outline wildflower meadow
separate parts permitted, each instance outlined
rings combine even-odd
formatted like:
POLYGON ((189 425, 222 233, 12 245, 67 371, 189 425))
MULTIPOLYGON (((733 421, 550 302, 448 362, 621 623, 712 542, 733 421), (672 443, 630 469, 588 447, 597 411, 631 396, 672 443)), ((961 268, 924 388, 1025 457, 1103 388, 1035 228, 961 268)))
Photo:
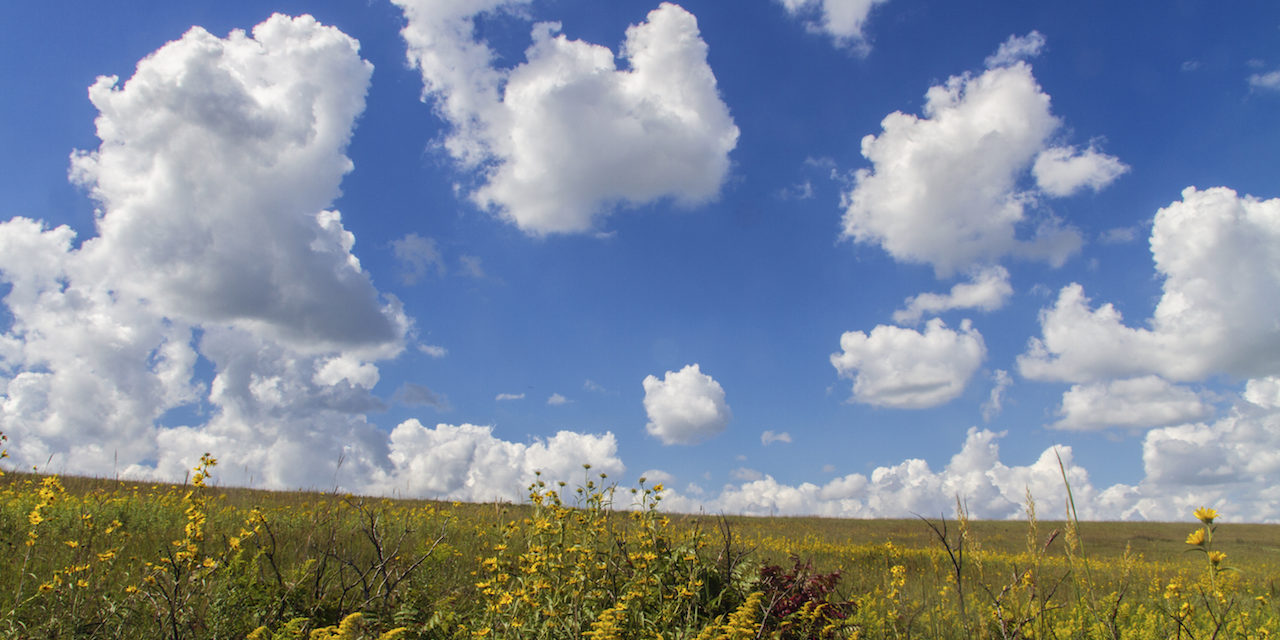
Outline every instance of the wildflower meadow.
POLYGON ((1031 494, 1021 522, 984 522, 969 520, 962 500, 948 517, 874 521, 669 514, 661 509, 663 485, 622 488, 588 469, 578 485, 535 481, 524 504, 471 504, 383 499, 319 492, 269 492, 217 486, 215 458, 205 455, 182 486, 9 471, 0 477, 0 636, 10 638, 435 639, 605 639, 1052 638, 1268 638, 1279 632, 1280 526, 1221 524, 1218 511, 1202 506, 1180 524, 1079 522, 1069 502, 1059 520, 1042 520, 1031 494))

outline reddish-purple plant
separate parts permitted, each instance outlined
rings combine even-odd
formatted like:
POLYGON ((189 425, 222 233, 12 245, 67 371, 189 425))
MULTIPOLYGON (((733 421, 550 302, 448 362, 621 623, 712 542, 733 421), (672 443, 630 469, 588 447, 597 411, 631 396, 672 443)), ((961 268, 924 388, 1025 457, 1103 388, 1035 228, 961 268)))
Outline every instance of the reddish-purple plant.
POLYGON ((792 568, 786 569, 779 565, 769 564, 762 567, 755 589, 763 593, 764 625, 767 630, 780 632, 779 637, 785 640, 805 640, 822 637, 822 629, 833 627, 832 623, 845 619, 853 611, 854 603, 835 597, 835 589, 840 577, 840 572, 822 573, 815 572, 811 561, 803 561, 796 555, 791 556, 792 568), (804 624, 791 624, 788 618, 805 609, 808 604, 812 616, 805 616, 804 624))

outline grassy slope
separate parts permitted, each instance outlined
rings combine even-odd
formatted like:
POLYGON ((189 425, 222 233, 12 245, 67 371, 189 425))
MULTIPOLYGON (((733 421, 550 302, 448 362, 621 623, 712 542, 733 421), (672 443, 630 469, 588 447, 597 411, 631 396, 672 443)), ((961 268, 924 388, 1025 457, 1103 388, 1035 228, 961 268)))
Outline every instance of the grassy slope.
MULTIPOLYGON (((846 519, 842 518, 727 516, 732 530, 747 548, 767 537, 814 541, 810 547, 863 545, 890 542, 902 548, 923 548, 938 545, 934 533, 920 519, 846 519)), ((1080 534, 1088 554, 1099 559, 1122 556, 1127 546, 1149 562, 1178 564, 1188 559, 1184 538, 1197 525, 1188 513, 1188 521, 1174 523, 1093 521, 1080 523, 1080 534)), ((1227 552, 1238 567, 1280 564, 1280 525, 1224 523, 1215 535, 1215 546, 1227 552)), ((223 505, 239 509, 293 507, 336 497, 334 493, 318 491, 272 491, 232 487, 215 487, 225 498, 223 505)), ((985 551, 1015 553, 1026 549, 1026 521, 973 521, 969 527, 985 551)), ((410 507, 431 504, 448 507, 463 521, 490 523, 521 516, 525 506, 489 503, 449 503, 441 501, 393 499, 393 504, 410 507)), ((96 490, 113 491, 118 489, 163 492, 173 485, 81 477, 62 477, 68 493, 83 494, 96 490)), ((671 514, 677 522, 696 523, 711 530, 717 526, 718 514, 671 514)), ((1053 531, 1066 532, 1066 522, 1041 520, 1038 526, 1043 540, 1053 531)), ((0 486, 38 477, 30 474, 10 473, 0 479, 0 486)), ((957 523, 949 520, 949 525, 954 533, 957 523)))

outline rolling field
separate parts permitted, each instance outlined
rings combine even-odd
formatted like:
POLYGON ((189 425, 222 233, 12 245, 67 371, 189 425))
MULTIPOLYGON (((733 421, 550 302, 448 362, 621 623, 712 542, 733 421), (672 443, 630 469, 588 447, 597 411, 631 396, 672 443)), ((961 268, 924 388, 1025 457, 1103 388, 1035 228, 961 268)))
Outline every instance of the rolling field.
POLYGON ((616 488, 605 479, 585 477, 581 486, 532 486, 528 505, 474 504, 382 499, 314 492, 273 492, 216 487, 213 460, 205 459, 185 486, 7 473, 0 481, 0 636, 15 638, 786 638, 1229 638, 1267 638, 1279 632, 1280 526, 1219 523, 1212 510, 1201 510, 1179 523, 1117 523, 1035 519, 1035 511, 1063 511, 1033 504, 1024 521, 892 520, 695 516, 662 513, 660 487, 616 488))

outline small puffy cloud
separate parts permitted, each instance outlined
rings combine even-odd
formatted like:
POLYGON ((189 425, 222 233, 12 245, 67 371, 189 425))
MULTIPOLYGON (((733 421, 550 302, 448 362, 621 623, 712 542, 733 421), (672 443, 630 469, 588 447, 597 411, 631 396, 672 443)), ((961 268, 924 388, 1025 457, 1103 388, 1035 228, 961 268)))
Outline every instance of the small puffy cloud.
POLYGON ((1092 147, 1082 152, 1073 147, 1054 147, 1041 152, 1036 158, 1032 170, 1038 186, 1051 196, 1062 197, 1072 195, 1082 188, 1087 187, 1097 192, 1128 171, 1129 167, 1116 158, 1099 152, 1092 147))
POLYGON ((996 53, 986 58, 984 62, 988 68, 992 68, 1006 66, 1038 56, 1046 43, 1045 37, 1034 29, 1025 36, 1012 35, 1003 43, 999 47, 996 53))
POLYGON ((978 309, 984 311, 992 311, 1001 308, 1014 291, 1009 282, 1009 272, 1003 267, 995 266, 977 270, 971 274, 969 282, 955 285, 948 294, 924 293, 906 299, 904 308, 894 312, 893 317, 894 322, 902 324, 917 324, 924 314, 934 314, 955 309, 978 309))
POLYGON ((912 329, 883 325, 877 326, 868 334, 858 331, 845 332, 840 340, 841 352, 832 354, 830 360, 840 376, 854 381, 852 401, 880 407, 911 409, 935 407, 954 399, 962 393, 969 380, 985 358, 986 350, 982 337, 968 320, 963 321, 959 331, 950 330, 939 318, 928 321, 923 333, 912 329))
POLYGON ((1201 420, 1212 414, 1212 407, 1190 389, 1173 385, 1157 376, 1118 380, 1112 382, 1073 386, 1063 394, 1059 414, 1063 417, 1051 426, 1056 429, 1081 431, 1114 428, 1138 429, 1165 426, 1201 420))
POLYGON ((1253 74, 1249 76, 1248 81, 1249 86, 1253 88, 1274 91, 1280 91, 1280 70, 1275 70, 1265 73, 1253 74))
POLYGON ((1107 303, 1093 309, 1080 284, 1063 287, 1054 305, 1040 313, 1042 336, 1031 340, 1026 352, 1017 358, 1020 372, 1028 378, 1080 382, 1154 375, 1173 381, 1191 381, 1222 373, 1247 378, 1280 374, 1280 327, 1275 323, 1274 301, 1280 298, 1280 199, 1261 201, 1222 187, 1204 190, 1186 188, 1179 200, 1157 211, 1151 234, 1151 248, 1156 269, 1163 279, 1163 293, 1152 317, 1137 328, 1126 325, 1118 309, 1107 303))
POLYGON ((853 48, 864 56, 870 49, 864 30, 869 15, 875 5, 882 4, 888 0, 778 0, 791 16, 804 20, 806 26, 810 31, 828 34, 838 46, 853 48))
POLYGON ((1080 248, 1079 232, 1065 227, 1050 215, 1029 216, 1040 192, 1019 187, 1038 156, 1049 148, 1049 140, 1063 125, 1050 111, 1050 99, 1037 83, 1028 64, 1017 62, 989 69, 977 76, 965 74, 928 89, 922 117, 894 111, 883 119, 881 134, 864 136, 860 152, 874 166, 856 171, 852 190, 845 194, 842 236, 859 242, 877 244, 898 261, 930 264, 941 277, 996 262, 1008 255, 1044 260, 1057 266, 1080 248))
POLYGON ((415 419, 399 424, 390 434, 388 457, 392 467, 369 486, 378 493, 431 498, 475 501, 520 500, 526 487, 533 482, 539 471, 543 480, 573 482, 581 478, 582 464, 591 464, 592 471, 618 475, 626 469, 617 456, 617 439, 610 433, 599 435, 560 431, 554 436, 527 444, 505 441, 495 437, 489 426, 440 424, 428 429, 415 419))
POLYGON ((526 398, 524 393, 515 394, 511 393, 499 393, 495 398, 496 401, 509 401, 520 400, 526 398))
POLYGON ((787 432, 777 432, 770 430, 765 430, 761 435, 761 441, 762 445, 766 446, 770 444, 778 442, 785 443, 792 443, 792 436, 787 432))
POLYGON ((599 219, 619 205, 636 206, 668 197, 687 207, 715 199, 729 171, 729 152, 736 147, 739 131, 720 97, 695 17, 677 5, 664 3, 648 14, 645 22, 630 27, 619 51, 559 35, 559 23, 534 24, 525 62, 504 71, 491 66, 496 55, 475 35, 474 17, 482 12, 504 10, 520 3, 514 0, 467 3, 424 0, 396 0, 407 18, 402 34, 407 44, 410 63, 421 72, 426 96, 434 101, 438 113, 453 126, 444 146, 465 169, 476 170, 484 183, 469 194, 474 202, 534 235, 593 231, 599 219), (627 69, 617 69, 617 58, 626 59, 627 69))
POLYGON ((760 480, 764 478, 764 474, 757 470, 744 467, 737 467, 729 471, 730 478, 736 481, 743 482, 751 482, 760 480))
POLYGON ((732 413, 725 400, 725 393, 721 385, 710 376, 701 372, 699 365, 695 363, 686 366, 678 372, 667 371, 662 380, 650 374, 642 381, 645 392, 643 403, 649 420, 645 430, 665 444, 695 444, 723 431, 731 419, 732 413))
POLYGON ((429 273, 439 276, 443 275, 445 271, 445 265, 435 240, 431 238, 425 238, 415 233, 410 233, 403 237, 392 241, 393 254, 401 267, 401 280, 408 285, 414 285, 429 273))
POLYGON ((554 393, 546 399, 546 404, 552 406, 556 406, 565 405, 571 401, 559 393, 554 393))

